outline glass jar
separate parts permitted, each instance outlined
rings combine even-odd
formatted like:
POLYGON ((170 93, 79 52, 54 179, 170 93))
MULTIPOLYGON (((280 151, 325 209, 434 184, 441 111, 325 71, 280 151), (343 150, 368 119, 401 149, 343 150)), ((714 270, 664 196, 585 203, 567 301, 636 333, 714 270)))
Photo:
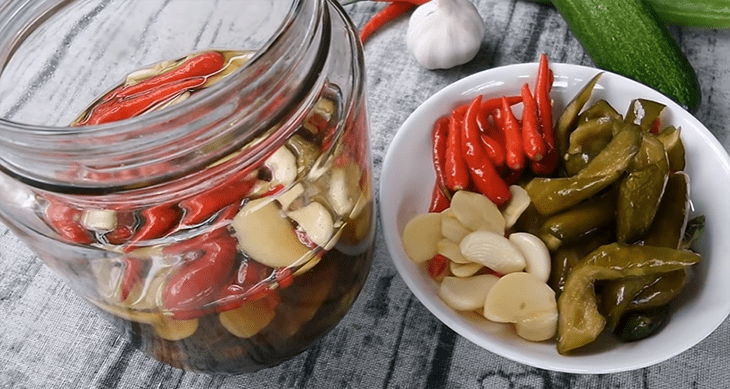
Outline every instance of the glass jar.
POLYGON ((205 373, 236 374, 273 366, 305 350, 339 322, 362 289, 372 261, 375 221, 362 52, 354 27, 339 4, 332 0, 221 0, 213 2, 190 0, 6 0, 0 7, 0 219, 81 296, 106 314, 139 349, 172 366, 205 373), (147 74, 164 74, 201 53, 213 52, 240 59, 212 82, 165 107, 131 117, 122 116, 97 125, 78 125, 91 103, 112 90, 146 80, 147 74))

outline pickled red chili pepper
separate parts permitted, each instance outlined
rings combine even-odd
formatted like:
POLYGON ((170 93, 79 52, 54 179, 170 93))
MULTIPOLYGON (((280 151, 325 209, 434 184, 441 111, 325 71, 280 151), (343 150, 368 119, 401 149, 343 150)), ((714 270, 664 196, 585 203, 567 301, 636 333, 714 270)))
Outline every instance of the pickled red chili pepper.
POLYGON ((445 170, 445 179, 447 188, 453 192, 464 189, 469 185, 469 175, 468 168, 464 159, 462 151, 460 129, 462 125, 463 113, 454 111, 451 115, 446 147, 444 164, 445 170))
POLYGON ((505 204, 511 197, 511 193, 507 185, 497 172, 489 157, 483 147, 479 133, 476 117, 481 105, 481 95, 475 98, 469 106, 464 123, 463 131, 461 133, 461 140, 464 159, 468 167, 471 179, 478 191, 487 197, 498 206, 505 204))
POLYGON ((529 85, 525 83, 521 90, 523 102, 522 127, 522 136, 524 152, 531 161, 539 161, 544 157, 547 152, 547 147, 540 132, 537 104, 535 99, 529 89, 529 85))
POLYGON ((108 100, 93 108, 90 112, 88 118, 80 122, 78 125, 96 125, 118 121, 134 117, 146 112, 150 109, 160 104, 168 101, 187 91, 203 85, 207 79, 203 77, 195 77, 176 81, 153 88, 128 97, 116 98, 108 100))
POLYGON ((437 213, 442 211, 446 209, 450 206, 450 199, 447 197, 442 188, 437 182, 434 186, 432 193, 431 201, 429 205, 429 212, 433 212, 437 213))
POLYGON ((203 241, 199 249, 202 253, 201 257, 194 260, 181 268, 171 277, 163 291, 162 298, 164 307, 172 312, 174 318, 179 320, 195 318, 207 314, 207 310, 201 308, 213 301, 230 278, 237 254, 236 239, 230 235, 222 234, 216 238, 203 241))
POLYGON ((127 97, 143 92, 149 91, 157 87, 186 79, 197 77, 208 77, 222 70, 225 64, 225 58, 221 53, 212 51, 199 54, 187 60, 174 69, 146 79, 136 84, 122 86, 107 94, 102 100, 105 101, 115 98, 127 97))
POLYGON ((503 96, 501 111, 503 118, 505 138, 506 160, 508 166, 513 170, 519 171, 524 168, 525 160, 525 156, 522 141, 522 136, 519 122, 512 111, 506 98, 503 96))
POLYGON ((120 286, 120 300, 125 301, 131 291, 142 279, 142 273, 143 265, 140 258, 127 257, 123 257, 124 269, 120 286))
POLYGON ((255 184, 256 180, 237 175, 238 178, 220 185, 190 198, 182 200, 178 206, 185 211, 180 224, 189 226, 201 223, 226 206, 241 201, 248 194, 255 184))
POLYGON ((81 215, 81 211, 67 205, 63 202, 56 199, 48 198, 48 204, 45 212, 46 220, 62 238, 70 242, 80 244, 89 244, 93 242, 93 238, 87 229, 80 223, 81 215))
POLYGON ((449 129, 449 118, 444 116, 438 119, 433 128, 432 133, 432 159, 436 175, 436 184, 446 187, 445 170, 445 163, 447 140, 449 129))
POLYGON ((177 224, 180 218, 180 212, 178 208, 171 204, 163 204, 144 209, 140 213, 144 222, 130 240, 128 244, 125 248, 125 252, 130 252, 135 249, 140 242, 163 237, 166 234, 172 231, 173 227, 177 224))

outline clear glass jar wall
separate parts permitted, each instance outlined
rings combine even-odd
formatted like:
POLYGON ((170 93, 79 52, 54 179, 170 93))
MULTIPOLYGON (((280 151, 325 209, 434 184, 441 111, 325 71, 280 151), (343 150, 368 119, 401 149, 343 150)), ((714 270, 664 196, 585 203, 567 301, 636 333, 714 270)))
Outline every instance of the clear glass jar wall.
MULTIPOLYGON (((163 362, 190 370, 211 373, 236 374, 275 365, 303 351, 338 323, 355 300, 369 272, 373 250, 375 221, 362 54, 353 26, 337 2, 326 0, 223 0, 209 3, 192 0, 77 0, 9 0, 0 7, 0 219, 77 292, 117 324, 133 344, 163 362), (139 115, 116 114, 97 125, 82 120, 94 101, 103 104, 108 96, 139 82, 148 99, 151 79, 209 55, 223 59, 227 64, 160 109, 159 104, 139 115)), ((113 109, 139 103, 143 98, 117 97, 113 109)))

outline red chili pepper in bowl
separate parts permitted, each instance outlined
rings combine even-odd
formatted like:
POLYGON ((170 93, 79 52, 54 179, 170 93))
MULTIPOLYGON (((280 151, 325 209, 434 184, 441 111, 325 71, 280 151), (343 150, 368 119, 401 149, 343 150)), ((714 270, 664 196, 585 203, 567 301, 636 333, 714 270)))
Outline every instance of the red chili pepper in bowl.
POLYGON ((511 192, 506 184, 497 172, 490 158, 487 154, 483 146, 479 131, 476 117, 481 105, 481 96, 477 96, 469 106, 464 122, 464 126, 461 136, 462 149, 464 154, 464 159, 468 167, 471 179, 478 191, 484 195, 497 205, 500 206, 506 203, 511 197, 511 192))
POLYGON ((538 116, 538 110, 536 101, 529 89, 529 84, 524 83, 521 91, 523 102, 522 125, 522 132, 523 148, 526 156, 532 161, 540 161, 545 155, 547 151, 547 147, 540 131, 540 124, 538 116))
POLYGON ((463 115, 458 107, 450 116, 450 123, 448 131, 447 142, 445 153, 444 170, 446 186, 450 191, 456 191, 466 189, 470 182, 468 168, 464 159, 461 142, 461 128, 463 125, 463 115))

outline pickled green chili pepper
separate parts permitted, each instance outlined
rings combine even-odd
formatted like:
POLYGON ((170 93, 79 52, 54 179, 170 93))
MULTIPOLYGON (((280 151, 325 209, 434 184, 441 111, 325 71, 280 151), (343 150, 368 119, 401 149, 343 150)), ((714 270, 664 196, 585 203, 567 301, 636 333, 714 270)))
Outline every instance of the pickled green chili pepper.
POLYGON ((564 211, 554 215, 547 219, 540 229, 539 236, 552 252, 566 242, 574 242, 584 237, 593 231, 602 227, 615 220, 615 215, 617 195, 616 190, 609 190, 608 192, 594 197, 564 211))
POLYGON ((558 119, 555 126, 555 138, 558 151, 560 157, 564 156, 567 151, 569 144, 569 137, 577 122, 580 112, 589 99, 596 84, 603 73, 601 72, 594 76, 578 93, 571 102, 567 105, 558 119))
POLYGON ((669 172, 669 162, 663 144, 652 135, 646 132, 642 136, 641 148, 627 170, 627 175, 621 179, 619 186, 619 194, 617 204, 617 233, 618 241, 622 243, 631 243, 641 238, 650 227, 660 203, 669 172))
POLYGON ((622 342, 630 342, 644 339, 657 332, 667 321, 669 317, 669 307, 666 305, 656 309, 640 312, 633 312, 625 316, 613 331, 622 342))
POLYGON ((637 126, 627 124, 609 143, 584 169, 574 176, 557 178, 534 178, 525 187, 537 210, 544 215, 551 215, 576 205, 582 201, 600 192, 611 184, 617 181, 629 166, 638 151, 642 140, 641 129, 637 126))
POLYGON ((605 117, 603 117, 581 122, 570 135, 569 148, 567 152, 564 156, 563 164, 566 175, 571 176, 576 174, 586 167, 588 163, 600 153, 608 144, 616 133, 618 133, 624 126, 622 121, 615 120, 605 117))
POLYGON ((625 116, 625 122, 639 125, 643 130, 648 132, 652 130, 657 122, 662 111, 665 107, 665 105, 655 101, 644 99, 634 99, 630 104, 627 112, 625 116))
POLYGON ((656 217, 643 240, 644 245, 674 248, 679 248, 687 224, 687 220, 690 203, 689 194, 689 179, 688 175, 682 172, 677 172, 669 175, 657 214, 662 217, 656 217))
POLYGON ((599 313, 594 284, 597 280, 613 280, 629 277, 639 277, 670 272, 695 264, 701 259, 700 255, 687 250, 678 250, 667 248, 612 243, 600 247, 587 256, 582 263, 575 267, 567 279, 563 292, 558 299, 559 320, 558 322, 557 347, 559 354, 565 354, 572 350, 592 342, 603 330, 606 324, 606 318, 599 313))
POLYGON ((668 126, 662 130, 657 134, 657 138, 663 143, 669 160, 670 170, 675 172, 684 170, 685 166, 685 149, 682 141, 680 137, 681 131, 679 128, 672 126, 668 126))
POLYGON ((548 281, 548 285, 556 292, 556 299, 562 293, 566 280, 573 268, 580 264, 585 256, 592 252, 601 246, 615 241, 615 226, 609 225, 593 231, 579 241, 562 245, 555 252, 551 253, 551 271, 548 281))
POLYGON ((578 124, 592 120, 601 118, 611 120, 623 121, 623 116, 605 100, 602 99, 597 101, 580 114, 578 120, 578 124))

